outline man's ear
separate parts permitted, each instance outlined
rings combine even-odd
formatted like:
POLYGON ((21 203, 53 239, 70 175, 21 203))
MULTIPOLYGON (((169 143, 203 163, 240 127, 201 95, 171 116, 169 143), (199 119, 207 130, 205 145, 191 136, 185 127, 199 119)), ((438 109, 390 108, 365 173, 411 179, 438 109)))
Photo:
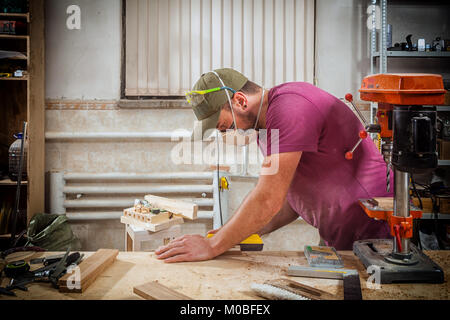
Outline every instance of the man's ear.
POLYGON ((232 99, 235 104, 235 107, 239 108, 242 111, 246 111, 247 105, 248 105, 248 101, 247 96, 243 93, 239 91, 234 94, 233 99, 232 99))

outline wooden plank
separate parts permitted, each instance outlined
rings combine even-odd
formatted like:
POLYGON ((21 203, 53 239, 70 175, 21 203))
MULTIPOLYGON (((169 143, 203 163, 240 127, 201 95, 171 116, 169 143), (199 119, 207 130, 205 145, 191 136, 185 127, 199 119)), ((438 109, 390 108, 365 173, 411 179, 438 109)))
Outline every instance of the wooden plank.
POLYGON ((81 293, 87 289, 104 270, 114 262, 119 252, 118 250, 114 249, 99 249, 98 251, 86 259, 82 261, 79 265, 80 270, 80 277, 73 282, 70 282, 76 287, 72 289, 68 288, 67 283, 72 274, 67 274, 60 278, 58 282, 60 292, 70 292, 81 293))
POLYGON ((133 292, 147 300, 194 300, 187 296, 169 288, 163 285, 156 281, 153 281, 133 288, 133 292))
POLYGON ((6 17, 7 18, 25 18, 29 23, 29 13, 0 13, 0 18, 6 17))
POLYGON ((378 202, 378 207, 379 207, 386 211, 393 211, 393 204, 394 202, 393 197, 377 197, 372 199, 378 202))
POLYGON ((177 199, 172 199, 151 195, 146 195, 144 198, 152 205, 166 210, 175 214, 179 214, 186 218, 193 220, 197 218, 198 205, 193 203, 177 199))
POLYGON ((178 224, 180 224, 185 223, 184 222, 183 218, 179 216, 175 216, 171 219, 161 222, 157 224, 146 223, 130 217, 126 216, 121 216, 121 223, 134 225, 134 226, 142 228, 149 231, 155 232, 167 229, 172 226, 178 224))
POLYGON ((13 39, 29 39, 29 36, 25 35, 16 35, 4 34, 0 34, 0 38, 13 39))
MULTIPOLYGON (((0 81, 27 81, 28 79, 27 75, 22 77, 0 77, 0 81)), ((19 58, 18 60, 20 60, 19 58)))
POLYGON ((45 65, 44 52, 45 48, 44 33, 45 28, 44 19, 44 0, 34 0, 29 2, 30 10, 30 36, 27 40, 28 46, 27 50, 29 79, 28 86, 28 106, 27 110, 28 132, 28 162, 27 166, 28 180, 27 209, 27 225, 35 214, 45 212, 45 132, 45 65))

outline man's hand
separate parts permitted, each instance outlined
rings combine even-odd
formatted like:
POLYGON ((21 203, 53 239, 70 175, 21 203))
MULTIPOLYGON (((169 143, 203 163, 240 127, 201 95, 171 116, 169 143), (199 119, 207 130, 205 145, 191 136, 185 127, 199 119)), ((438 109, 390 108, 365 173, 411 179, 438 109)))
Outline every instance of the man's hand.
POLYGON ((211 246, 209 239, 206 238, 199 235, 184 235, 184 236, 177 238, 173 240, 168 244, 157 249, 155 253, 158 259, 161 259, 168 263, 176 262, 199 261, 208 260, 213 258, 219 254, 215 253, 211 246))

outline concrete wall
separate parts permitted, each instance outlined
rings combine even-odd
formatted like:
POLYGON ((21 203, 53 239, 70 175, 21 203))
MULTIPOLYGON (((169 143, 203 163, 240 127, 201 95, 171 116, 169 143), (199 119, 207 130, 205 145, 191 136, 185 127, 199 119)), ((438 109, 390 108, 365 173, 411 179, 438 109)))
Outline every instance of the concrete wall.
POLYGON ((120 92, 121 45, 122 41, 121 32, 121 17, 122 13, 121 0, 46 0, 46 97, 54 99, 119 99, 120 92), (69 16, 66 12, 68 5, 78 5, 81 9, 81 30, 69 30, 66 26, 66 21, 69 16))

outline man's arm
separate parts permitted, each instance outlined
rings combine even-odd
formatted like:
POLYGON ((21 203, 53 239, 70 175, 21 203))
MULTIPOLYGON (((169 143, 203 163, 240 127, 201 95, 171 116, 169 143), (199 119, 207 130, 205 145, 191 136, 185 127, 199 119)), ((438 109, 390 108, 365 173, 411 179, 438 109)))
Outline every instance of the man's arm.
POLYGON ((301 157, 302 152, 289 152, 287 153, 275 154, 265 158, 260 177, 256 186, 247 197, 237 211, 227 223, 211 238, 206 238, 199 235, 186 235, 176 239, 167 245, 160 248, 155 252, 159 260, 163 259, 167 262, 194 261, 207 260, 219 255, 240 242, 252 234, 259 231, 270 222, 275 215, 282 209, 286 196, 288 190, 301 157), (277 172, 270 172, 274 167, 278 160, 277 172))
POLYGON ((261 236, 270 233, 288 224, 297 219, 298 219, 299 215, 293 210, 286 199, 282 208, 272 219, 269 223, 262 228, 259 232, 256 232, 261 236))

